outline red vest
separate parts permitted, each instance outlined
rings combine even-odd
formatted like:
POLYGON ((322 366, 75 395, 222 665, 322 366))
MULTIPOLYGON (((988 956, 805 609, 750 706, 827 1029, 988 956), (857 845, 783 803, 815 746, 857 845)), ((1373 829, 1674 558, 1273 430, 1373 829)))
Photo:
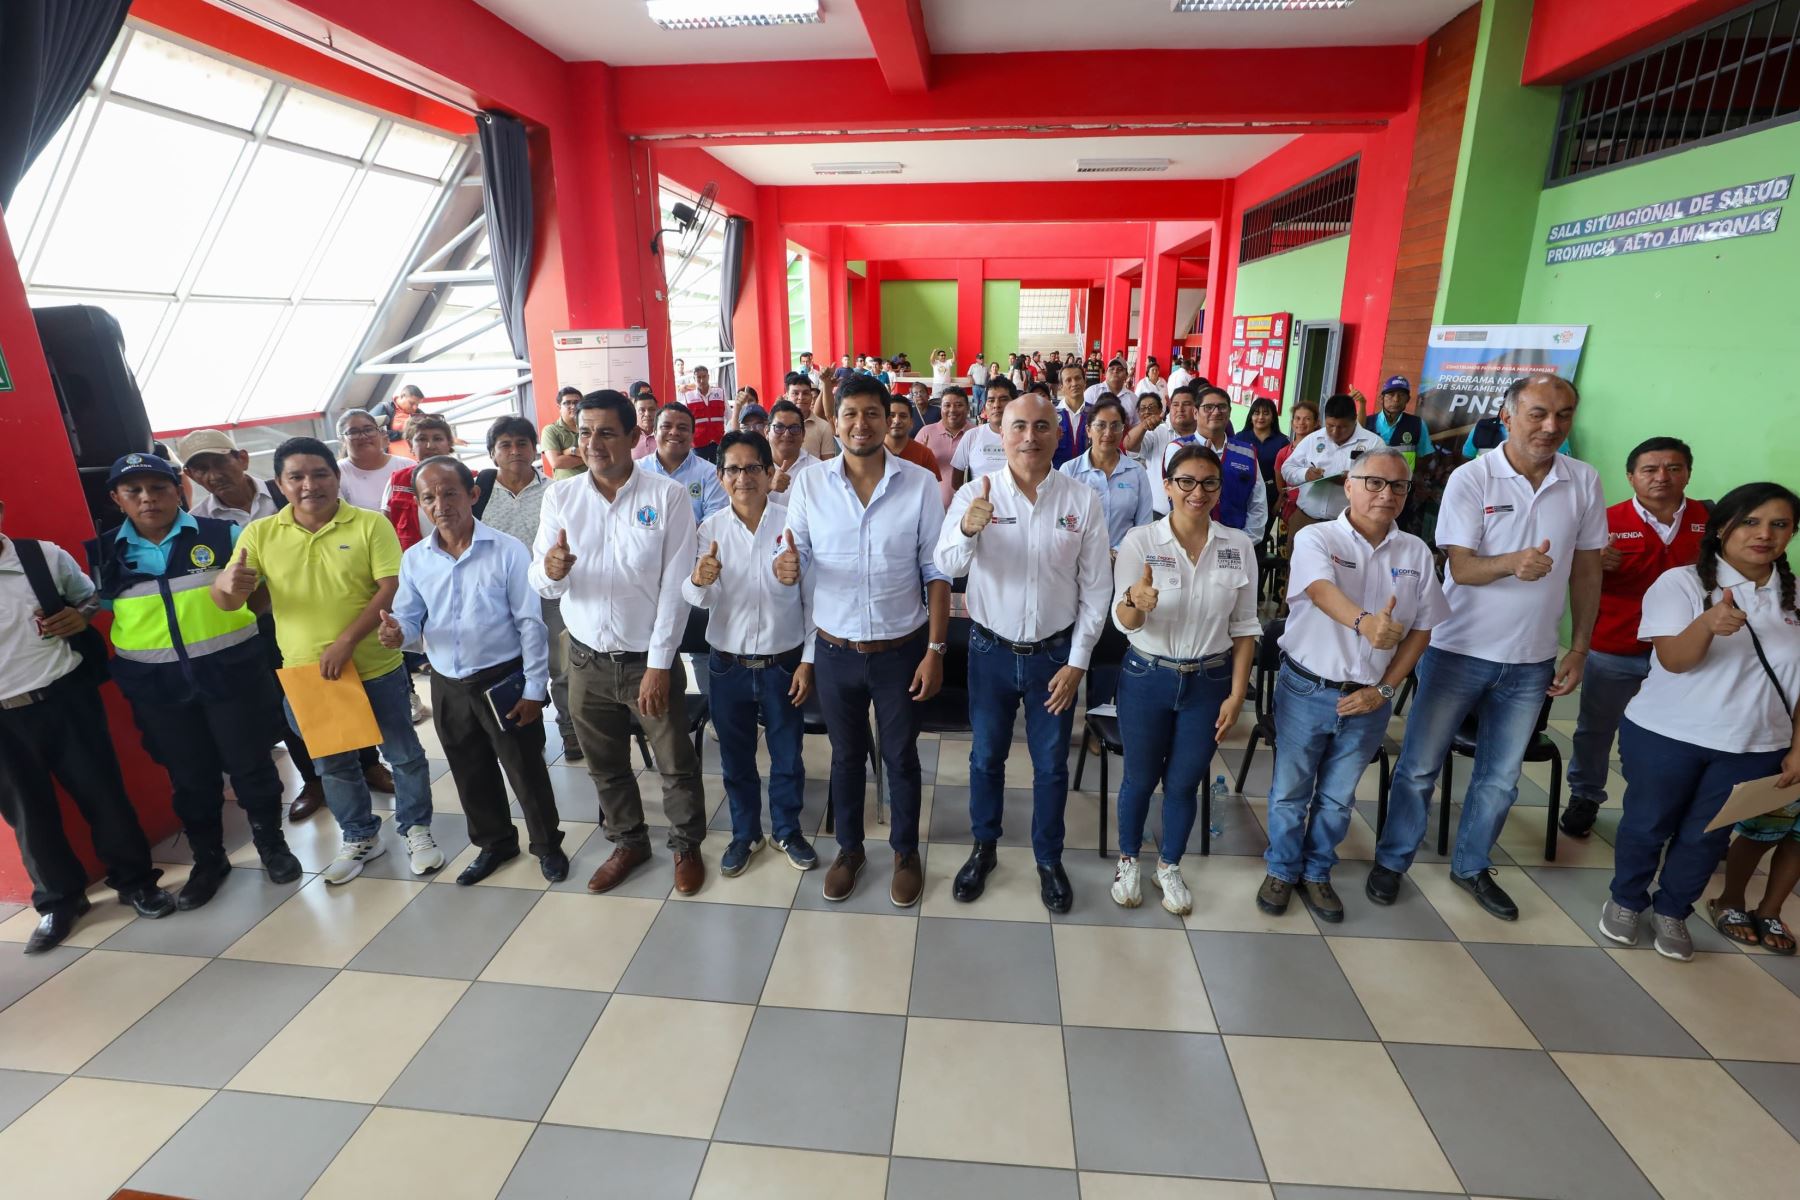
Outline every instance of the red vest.
POLYGON ((1620 567, 1603 573, 1600 606, 1592 638, 1592 649, 1605 653, 1628 656, 1650 653, 1651 645, 1638 639, 1643 594, 1665 571, 1696 563, 1708 516, 1706 507, 1691 498, 1677 517, 1676 535, 1666 547, 1655 529, 1644 520, 1630 499, 1607 508, 1610 545, 1621 554, 1620 567))
POLYGON ((417 464, 399 469, 390 477, 384 513, 393 524, 403 551, 422 540, 420 515, 413 487, 413 478, 417 464))

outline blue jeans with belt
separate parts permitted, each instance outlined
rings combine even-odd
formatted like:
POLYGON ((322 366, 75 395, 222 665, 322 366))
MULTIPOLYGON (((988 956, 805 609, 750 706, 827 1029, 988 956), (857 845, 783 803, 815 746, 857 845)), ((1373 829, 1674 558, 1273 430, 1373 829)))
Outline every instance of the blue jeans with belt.
MULTIPOLYGON (((413 726, 410 711, 410 679, 403 665, 385 674, 361 681, 381 733, 381 752, 391 766, 395 784, 395 822, 397 832, 403 835, 414 826, 430 827, 432 815, 429 771, 425 754, 413 726)), ((322 780, 326 801, 346 840, 360 840, 377 836, 381 819, 375 815, 357 749, 316 758, 314 762, 322 780)), ((287 707, 288 720, 293 720, 291 707, 287 707)))
POLYGON ((1032 846, 1038 865, 1051 866, 1061 862, 1065 834, 1064 817, 1068 787, 1067 755, 1073 724, 1073 705, 1056 715, 1046 710, 1051 680, 1067 664, 1071 642, 1067 631, 1044 643, 1033 653, 1022 654, 976 629, 970 629, 968 680, 970 721, 973 736, 969 770, 971 827, 976 842, 996 841, 1001 836, 1005 768, 1019 706, 1024 703, 1027 744, 1033 766, 1032 846))
POLYGON ((1218 713, 1232 686, 1232 660, 1229 652, 1213 656, 1190 672, 1155 664, 1134 649, 1123 660, 1116 701, 1124 753, 1124 769, 1118 797, 1118 837, 1121 857, 1136 857, 1141 848, 1151 792, 1160 784, 1163 792, 1160 852, 1163 862, 1178 863, 1186 848, 1198 808, 1197 796, 1215 754, 1218 713))
POLYGON ((1346 836, 1352 817, 1356 785, 1370 763, 1385 731, 1392 705, 1386 701, 1369 713, 1345 717, 1336 712, 1344 692, 1301 677, 1284 661, 1275 684, 1274 708, 1276 751, 1268 804, 1267 874, 1290 884, 1327 881, 1338 859, 1336 848, 1346 836))
POLYGON ((762 787, 756 756, 759 716, 771 760, 768 790, 771 834, 780 843, 799 833, 805 776, 802 755, 804 720, 802 709, 794 706, 787 696, 802 652, 797 647, 759 667, 744 666, 739 657, 713 650, 708 658, 709 701, 712 720, 718 734, 720 760, 732 824, 732 839, 753 842, 762 837, 761 813, 762 787))
POLYGON ((1591 650, 1584 665, 1577 725, 1572 738, 1573 749, 1567 773, 1570 796, 1600 805, 1605 804, 1609 757, 1626 707, 1639 691, 1650 670, 1649 654, 1624 656, 1591 650))

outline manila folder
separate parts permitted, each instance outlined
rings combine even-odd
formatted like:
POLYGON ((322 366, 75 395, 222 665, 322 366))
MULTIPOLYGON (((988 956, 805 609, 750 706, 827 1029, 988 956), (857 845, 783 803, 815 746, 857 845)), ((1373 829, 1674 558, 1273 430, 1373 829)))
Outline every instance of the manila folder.
POLYGON ((309 753, 316 759, 343 752, 379 745, 382 739, 379 727, 359 677, 353 666, 347 664, 338 680, 326 680, 315 664, 280 668, 277 673, 309 753))

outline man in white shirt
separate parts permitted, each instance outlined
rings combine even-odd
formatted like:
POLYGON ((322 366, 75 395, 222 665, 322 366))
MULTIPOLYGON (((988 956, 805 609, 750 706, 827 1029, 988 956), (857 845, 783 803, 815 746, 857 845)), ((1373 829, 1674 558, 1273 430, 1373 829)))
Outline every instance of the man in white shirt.
POLYGON ((963 903, 978 899, 997 861, 1007 760, 1019 707, 1023 702, 1033 773, 1032 843, 1044 906, 1053 913, 1069 912, 1073 889, 1062 866, 1068 754, 1076 695, 1105 620, 1111 585, 1111 543, 1102 504, 1091 488, 1051 468, 1059 431, 1054 407, 1042 397, 1030 396, 1009 403, 1002 421, 1008 467, 964 485, 953 499, 938 538, 935 555, 939 571, 952 578, 968 575, 967 602, 972 623, 969 646, 970 812, 974 849, 955 880, 953 895, 963 903))
POLYGON ((1341 481, 1357 459, 1385 443, 1381 436, 1359 424, 1356 400, 1347 395, 1339 394, 1328 398, 1322 407, 1323 428, 1295 445, 1283 467, 1282 476, 1287 485, 1300 487, 1297 503, 1301 511, 1314 520, 1331 520, 1348 507, 1341 481))
POLYGON ((1172 392, 1176 389, 1186 385, 1193 381, 1194 377, 1190 368, 1191 359, 1184 357, 1176 357, 1173 362, 1171 371, 1167 381, 1168 392, 1172 392))
POLYGON ((810 351, 803 351, 799 356, 799 365, 798 372, 806 376, 811 383, 814 390, 818 390, 822 385, 822 377, 820 372, 814 364, 814 354, 810 351))
POLYGON ((681 485, 689 497, 696 525, 728 503, 714 466, 694 452, 694 419, 685 404, 676 403, 662 406, 656 417, 657 451, 637 461, 648 473, 670 479, 681 485))
POLYGON ((971 479, 1004 468, 1006 458, 1000 427, 1005 408, 1018 394, 1011 380, 1001 375, 989 381, 983 424, 973 429, 959 441, 952 456, 953 486, 960 487, 971 479))
POLYGON ((1142 422, 1129 429, 1122 444, 1128 450, 1135 450, 1142 455, 1146 469, 1150 476, 1153 507, 1159 515, 1168 515, 1170 503, 1163 481, 1167 461, 1179 447, 1199 442, 1198 388, 1191 384, 1171 393, 1168 404, 1168 419, 1152 429, 1146 429, 1142 422))
POLYGON ((1509 386, 1504 401, 1514 433, 1501 450, 1459 467, 1448 479, 1437 522, 1437 542, 1447 556, 1445 592, 1451 614, 1433 630, 1432 643, 1417 666, 1418 692, 1393 778, 1388 815, 1365 890, 1376 903, 1391 904, 1424 836, 1435 783, 1459 726, 1470 713, 1478 715, 1480 748, 1467 788, 1450 876, 1493 916, 1515 920, 1518 908, 1488 873, 1492 847, 1515 799, 1521 766, 1548 697, 1567 695, 1579 685, 1598 608, 1607 535, 1606 504, 1595 468, 1557 452, 1573 423, 1579 396, 1571 382, 1549 375, 1530 375, 1509 386), (1558 628, 1567 598, 1570 615, 1570 650, 1557 664, 1558 628))
POLYGON ((982 354, 978 354, 969 367, 968 376, 972 392, 973 403, 978 407, 984 406, 989 372, 982 354))
POLYGON ((1121 359, 1115 359, 1108 364, 1102 381, 1086 388, 1083 397, 1083 411, 1089 410, 1103 392, 1109 392, 1117 396, 1125 409, 1128 423, 1135 425, 1137 421, 1137 395, 1128 385, 1129 371, 1127 366, 1121 359))
POLYGON ((1254 443, 1246 444, 1231 432, 1230 397, 1224 389, 1208 386, 1196 392, 1199 439, 1219 457, 1222 470, 1222 484, 1218 503, 1212 515, 1215 521, 1244 531, 1253 544, 1260 544, 1268 522, 1268 503, 1254 443))
POLYGON ((770 758, 769 809, 771 839, 796 869, 810 870, 818 861, 800 826, 806 772, 802 761, 803 705, 811 692, 816 648, 812 629, 810 580, 791 588, 777 581, 769 564, 782 550, 785 506, 769 507, 773 459, 767 441, 757 434, 733 432, 722 441, 719 470, 731 502, 697 529, 695 569, 681 588, 687 602, 708 612, 710 714, 718 736, 721 768, 732 824, 731 841, 721 858, 721 875, 739 876, 762 844, 762 787, 757 761, 759 713, 770 758))
POLYGON ((811 576, 817 644, 816 685, 832 748, 831 801, 840 850, 826 877, 823 896, 834 903, 848 899, 866 861, 863 848, 865 767, 870 751, 868 719, 873 705, 891 804, 890 843, 895 854, 890 900, 899 908, 916 904, 924 885, 918 847, 921 773, 917 749, 921 705, 940 690, 949 617, 949 581, 935 565, 934 553, 944 514, 936 475, 885 451, 888 391, 876 378, 864 376, 846 380, 839 395, 837 431, 846 453, 797 477, 790 490, 787 545, 773 563, 778 580, 797 587, 803 574, 811 576))
MULTIPOLYGON (((818 413, 819 386, 800 373, 790 373, 785 382, 786 399, 798 409, 806 427, 802 446, 807 452, 820 460, 834 457, 840 452, 834 427, 829 419, 818 413)), ((780 447, 776 445, 777 458, 780 458, 780 447)))
POLYGON ((1410 487, 1410 470, 1401 451, 1382 447, 1359 460, 1348 482, 1349 509, 1333 521, 1314 524, 1299 532, 1294 543, 1288 593, 1290 612, 1281 640, 1282 664, 1275 686, 1276 761, 1270 789, 1266 877, 1257 894, 1257 907, 1269 915, 1282 915, 1297 888, 1316 917, 1331 924, 1343 920, 1343 907, 1329 880, 1337 850, 1350 826, 1357 785, 1387 730, 1394 694, 1430 643, 1430 632, 1448 613, 1429 546, 1395 526, 1410 487))
POLYGON ((818 465, 823 461, 804 448, 807 426, 804 415, 798 406, 787 400, 777 402, 770 414, 769 437, 773 456, 769 492, 769 501, 786 506, 793 478, 803 470, 818 465))
POLYGON ((630 456, 636 414, 623 394, 605 389, 586 397, 578 414, 578 443, 589 471, 552 485, 542 509, 529 580, 543 598, 559 599, 568 642, 570 703, 577 733, 615 851, 587 882, 590 891, 610 892, 651 855, 642 801, 630 759, 633 715, 642 726, 660 775, 678 892, 692 895, 705 881, 699 847, 705 835, 705 802, 686 712, 685 675, 677 654, 689 609, 679 589, 693 568, 695 521, 687 493, 678 483, 636 468, 630 456))

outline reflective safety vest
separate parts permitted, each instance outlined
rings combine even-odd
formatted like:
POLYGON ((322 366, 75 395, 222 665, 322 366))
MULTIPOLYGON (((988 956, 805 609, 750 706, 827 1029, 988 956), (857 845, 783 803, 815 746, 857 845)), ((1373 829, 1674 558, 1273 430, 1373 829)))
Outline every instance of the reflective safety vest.
POLYGON ((256 616, 246 607, 231 612, 220 608, 211 597, 210 586, 232 555, 231 521, 194 517, 198 529, 183 529, 169 546, 165 573, 154 576, 134 568, 110 534, 88 544, 89 564, 99 564, 97 590, 102 599, 110 602, 113 619, 110 635, 114 650, 113 676, 127 697, 144 700, 181 700, 197 695, 215 699, 226 697, 241 686, 241 670, 266 670, 257 636, 256 616))

